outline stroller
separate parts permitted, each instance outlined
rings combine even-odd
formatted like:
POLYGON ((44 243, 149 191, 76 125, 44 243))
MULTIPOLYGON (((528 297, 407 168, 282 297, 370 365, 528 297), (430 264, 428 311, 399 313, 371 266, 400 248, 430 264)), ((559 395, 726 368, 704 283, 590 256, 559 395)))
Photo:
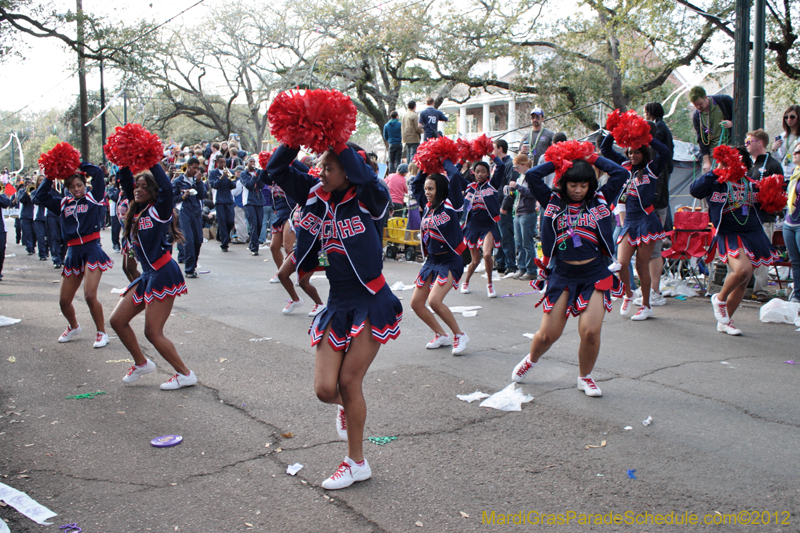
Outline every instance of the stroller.
POLYGON ((681 207, 676 210, 673 221, 673 230, 667 233, 672 242, 672 246, 668 249, 662 251, 662 256, 666 261, 665 270, 675 277, 683 279, 692 278, 703 291, 707 290, 708 270, 705 263, 700 259, 706 257, 714 232, 713 227, 710 223, 709 213, 694 205, 690 207, 681 207), (704 275, 704 280, 700 281, 700 274, 704 275))

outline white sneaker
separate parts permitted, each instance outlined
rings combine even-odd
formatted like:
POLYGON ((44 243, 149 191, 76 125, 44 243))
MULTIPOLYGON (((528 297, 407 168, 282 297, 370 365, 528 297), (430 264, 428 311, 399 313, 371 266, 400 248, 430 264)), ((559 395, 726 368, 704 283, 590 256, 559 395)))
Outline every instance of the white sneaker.
POLYGON ((602 392, 590 375, 583 377, 579 376, 577 380, 577 388, 582 391, 588 396, 593 397, 598 397, 602 396, 602 392))
POLYGON ((711 295, 711 301, 714 314, 716 319, 718 323, 727 325, 730 321, 730 318, 727 313, 726 302, 722 302, 718 300, 717 294, 711 295))
POLYGON ((725 324, 717 323, 717 331, 726 333, 732 336, 738 336, 742 335, 742 331, 735 326, 731 320, 727 325, 725 324))
POLYGON ((295 301, 290 300, 286 306, 282 311, 283 314, 290 314, 296 309, 302 306, 304 302, 303 298, 299 298, 295 301))
POLYGON ((525 378, 527 374, 536 364, 529 359, 529 355, 526 355, 521 362, 517 364, 512 373, 512 378, 511 378, 513 382, 522 382, 525 378))
POLYGON ((309 317, 315 317, 319 314, 325 309, 326 305, 324 304, 315 304, 311 311, 308 314, 309 317))
POLYGON ((631 321, 642 321, 655 315, 651 307, 641 306, 635 315, 631 317, 631 321))
POLYGON ((337 405, 336 427, 339 438, 344 441, 347 441, 348 436, 347 433, 347 428, 345 412, 344 407, 340 405, 337 405))
POLYGON ((467 294, 471 293, 470 289, 469 288, 469 284, 467 283, 462 283, 460 288, 460 292, 463 294, 467 294))
POLYGON ((654 306, 662 306, 666 305, 666 298, 661 294, 651 289, 650 298, 650 303, 651 307, 654 306))
POLYGON ((497 296, 492 284, 488 284, 487 287, 487 294, 488 298, 496 298, 497 296))
POLYGON ((278 275, 277 273, 270 279, 269 283, 273 284, 280 283, 280 278, 279 280, 278 275))
POLYGON ((465 350, 468 343, 470 339, 469 338, 465 331, 464 333, 460 334, 455 334, 454 337, 452 353, 454 355, 460 355, 465 350))
POLYGON ((150 360, 148 358, 146 364, 140 367, 135 365, 130 368, 127 374, 123 377, 122 381, 126 383, 131 383, 136 381, 143 375, 151 373, 156 370, 156 365, 150 360))
POLYGON ((628 316, 632 310, 631 305, 633 298, 623 297, 622 303, 620 307, 620 316, 628 316))
POLYGON ((58 342, 63 343, 71 341, 74 336, 82 332, 81 326, 78 324, 77 328, 72 328, 68 325, 67 329, 63 332, 61 336, 59 337, 58 342))
POLYGON ((190 374, 188 375, 177 373, 169 380, 159 387, 163 390, 176 390, 183 387, 194 386, 198 381, 194 372, 190 370, 190 374))
POLYGON ((100 348, 104 347, 108 344, 109 340, 108 335, 104 332, 97 332, 96 340, 93 345, 94 348, 100 348))
POLYGON ((436 334, 432 341, 429 342, 426 346, 427 349, 435 349, 444 346, 449 346, 453 344, 453 339, 449 335, 445 334, 444 335, 436 334))
POLYGON ((333 490, 345 488, 356 482, 365 480, 371 478, 371 468, 365 458, 362 466, 357 465, 351 458, 345 457, 344 461, 340 464, 336 472, 329 478, 322 482, 321 487, 327 490, 333 490))

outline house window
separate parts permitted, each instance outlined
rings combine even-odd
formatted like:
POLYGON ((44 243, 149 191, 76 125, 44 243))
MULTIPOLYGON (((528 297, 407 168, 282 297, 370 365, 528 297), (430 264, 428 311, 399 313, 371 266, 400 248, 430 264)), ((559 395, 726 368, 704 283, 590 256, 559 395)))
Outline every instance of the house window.
POLYGON ((466 129, 467 129, 466 133, 477 133, 477 120, 475 115, 467 115, 466 120, 466 129))

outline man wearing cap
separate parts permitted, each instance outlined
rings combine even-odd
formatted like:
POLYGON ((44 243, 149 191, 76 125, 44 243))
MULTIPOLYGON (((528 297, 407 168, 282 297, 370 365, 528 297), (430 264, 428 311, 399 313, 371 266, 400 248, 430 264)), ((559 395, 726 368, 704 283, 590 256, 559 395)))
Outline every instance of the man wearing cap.
POLYGON ((408 172, 408 164, 400 164, 397 169, 397 172, 390 175, 384 180, 389 188, 390 196, 393 204, 394 216, 403 216, 403 211, 405 208, 405 196, 408 192, 408 188, 406 179, 408 172))
POLYGON ((222 173, 226 165, 226 161, 224 156, 221 152, 217 152, 214 169, 209 172, 208 185, 216 191, 214 200, 218 225, 219 238, 221 243, 220 245, 222 252, 228 252, 231 231, 234 229, 234 202, 232 192, 236 187, 236 178, 231 174, 231 179, 222 173))
POLYGON ((527 154, 532 161, 536 164, 540 158, 551 144, 554 133, 548 129, 543 127, 544 115, 544 111, 539 107, 535 107, 530 111, 531 125, 531 131, 522 139, 520 153, 527 154))

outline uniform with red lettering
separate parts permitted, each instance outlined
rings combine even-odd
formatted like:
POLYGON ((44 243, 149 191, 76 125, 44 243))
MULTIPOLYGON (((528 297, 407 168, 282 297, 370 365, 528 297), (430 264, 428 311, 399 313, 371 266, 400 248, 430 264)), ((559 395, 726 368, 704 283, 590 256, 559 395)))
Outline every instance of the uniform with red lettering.
POLYGON ((67 328, 59 338, 58 342, 68 342, 81 332, 72 301, 80 285, 84 282, 84 297, 97 330, 94 347, 99 348, 108 345, 108 338, 105 329, 102 305, 97 298, 97 290, 103 272, 113 267, 113 262, 102 249, 100 243, 100 231, 105 215, 103 200, 105 192, 103 171, 97 166, 85 162, 80 164, 80 171, 64 180, 64 187, 72 194, 61 198, 54 195, 52 189, 53 178, 45 179, 35 193, 37 202, 62 218, 63 233, 68 247, 63 267, 60 291, 60 308, 69 324, 67 328), (93 187, 87 187, 87 175, 91 180, 93 187))
POLYGON ((543 298, 537 305, 543 304, 544 312, 540 329, 534 334, 530 351, 512 372, 512 381, 521 382, 539 360, 560 337, 570 314, 579 317, 578 329, 581 340, 578 351, 579 369, 577 387, 588 396, 598 397, 603 393, 590 375, 599 354, 601 329, 605 310, 611 311, 611 296, 621 296, 624 289, 612 270, 618 270, 619 264, 608 266, 604 256, 613 256, 613 216, 606 199, 616 197, 629 175, 622 166, 592 153, 586 160, 578 159, 557 180, 552 191, 542 179, 556 169, 553 163, 548 162, 529 170, 525 177, 530 189, 541 205, 545 206, 544 223, 542 227, 542 261, 537 260, 544 278, 531 282, 532 286, 544 292, 543 298), (592 165, 607 173, 610 179, 599 189, 595 170, 592 165))
POLYGON ((363 432, 367 406, 362 391, 362 381, 381 345, 399 336, 402 306, 387 285, 382 272, 382 242, 378 227, 390 203, 390 196, 379 184, 374 171, 352 147, 341 144, 321 155, 320 184, 310 176, 291 166, 299 150, 282 145, 273 152, 266 170, 287 195, 303 206, 301 220, 296 229, 297 239, 296 255, 298 276, 323 265, 331 285, 326 309, 315 317, 310 329, 312 345, 316 346, 315 389, 319 400, 337 405, 337 429, 341 438, 348 441, 348 455, 333 475, 322 483, 324 489, 340 489, 371 477, 371 470, 363 454, 363 432))
POLYGON ((443 163, 448 176, 436 173, 430 175, 420 172, 412 181, 412 193, 420 205, 426 205, 421 222, 421 234, 423 253, 426 257, 425 263, 419 272, 411 302, 412 309, 434 332, 434 339, 425 347, 431 349, 452 345, 452 355, 461 355, 470 339, 459 327, 452 313, 443 300, 452 287, 457 287, 464 269, 461 254, 466 248, 459 220, 463 205, 463 179, 457 167, 448 159, 443 163), (452 337, 446 333, 437 320, 433 313, 439 316, 452 331, 452 337))
POLYGON ((134 364, 123 378, 123 382, 132 383, 142 376, 156 370, 155 363, 143 355, 130 321, 141 312, 145 311, 145 336, 176 372, 171 379, 161 385, 162 390, 173 390, 197 384, 197 377, 182 361, 174 345, 164 334, 164 326, 171 313, 175 297, 186 294, 187 290, 181 270, 171 255, 171 245, 167 240, 169 233, 178 241, 182 241, 183 237, 173 218, 173 193, 172 184, 160 164, 156 164, 147 172, 140 173, 134 178, 129 168, 124 167, 119 170, 121 188, 130 202, 123 230, 124 237, 135 252, 142 267, 142 275, 131 282, 122 295, 110 319, 111 325, 134 359, 134 364))
POLYGON ((467 215, 464 230, 464 241, 470 250, 472 260, 468 266, 466 275, 459 292, 466 294, 470 293, 469 282, 479 263, 482 255, 484 261, 488 279, 487 284, 487 294, 489 298, 496 298, 496 293, 493 288, 492 278, 493 264, 492 252, 494 248, 501 248, 500 234, 497 224, 500 219, 500 205, 499 190, 505 175, 505 166, 501 159, 495 156, 494 160, 496 167, 491 179, 489 179, 490 171, 489 165, 482 161, 475 163, 474 170, 476 181, 467 186, 465 196, 467 215))

